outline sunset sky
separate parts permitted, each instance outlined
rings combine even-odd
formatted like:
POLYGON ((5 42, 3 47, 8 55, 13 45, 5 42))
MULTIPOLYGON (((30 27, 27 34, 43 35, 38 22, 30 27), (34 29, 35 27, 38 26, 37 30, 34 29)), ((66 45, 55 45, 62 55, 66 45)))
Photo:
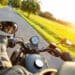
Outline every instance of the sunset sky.
POLYGON ((53 13, 54 16, 63 20, 69 21, 73 23, 75 23, 75 0, 40 0, 41 8, 42 11, 48 11, 52 13, 53 13))

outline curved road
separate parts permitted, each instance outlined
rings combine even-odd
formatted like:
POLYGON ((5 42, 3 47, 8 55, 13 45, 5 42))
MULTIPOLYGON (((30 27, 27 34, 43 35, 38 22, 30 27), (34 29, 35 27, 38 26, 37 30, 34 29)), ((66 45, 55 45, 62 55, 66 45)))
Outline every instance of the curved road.
MULTIPOLYGON (((7 8, 0 9, 0 21, 13 21, 13 22, 16 22, 18 24, 18 31, 16 32, 16 36, 19 36, 24 38, 24 40, 26 43, 29 40, 30 37, 32 37, 32 36, 36 36, 36 35, 40 37, 40 44, 39 44, 39 48, 41 48, 43 47, 46 48, 48 46, 48 43, 21 17, 11 7, 7 7, 7 8)), ((62 63, 63 63, 63 61, 61 61, 59 58, 54 57, 47 53, 43 53, 41 55, 44 56, 46 59, 48 59, 49 62, 49 67, 51 67, 51 68, 59 68, 59 66, 61 66, 62 63)), ((8 50, 9 55, 11 55, 11 53, 12 51, 10 52, 10 50, 8 50), (10 53, 9 52, 10 52, 10 53)))

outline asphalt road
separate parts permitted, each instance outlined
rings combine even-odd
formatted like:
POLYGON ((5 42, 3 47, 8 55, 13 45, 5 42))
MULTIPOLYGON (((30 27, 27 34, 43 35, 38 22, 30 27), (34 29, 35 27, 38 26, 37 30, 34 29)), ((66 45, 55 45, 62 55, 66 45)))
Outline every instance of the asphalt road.
MULTIPOLYGON (((46 48, 48 45, 48 43, 35 31, 27 22, 14 11, 11 7, 6 7, 8 8, 0 9, 0 21, 12 21, 17 23, 18 27, 18 31, 16 33, 16 37, 19 37, 17 36, 22 37, 23 37, 24 41, 27 42, 30 38, 30 37, 38 35, 36 36, 39 36, 40 40, 39 48, 44 48, 42 47, 46 48)), ((53 68, 57 68, 58 69, 61 65, 63 62, 63 61, 59 59, 61 58, 56 58, 56 57, 49 55, 51 54, 45 53, 40 54, 45 57, 47 60, 48 58, 49 66, 49 67, 53 68)), ((9 56, 11 55, 12 51, 12 49, 10 50, 9 48, 8 52, 9 56)))

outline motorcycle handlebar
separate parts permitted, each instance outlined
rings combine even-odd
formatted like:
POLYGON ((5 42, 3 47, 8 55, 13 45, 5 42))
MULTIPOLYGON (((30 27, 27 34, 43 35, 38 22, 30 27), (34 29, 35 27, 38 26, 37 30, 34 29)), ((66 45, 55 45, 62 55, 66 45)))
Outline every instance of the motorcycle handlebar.
MULTIPOLYGON (((48 48, 48 49, 37 50, 33 49, 26 52, 29 53, 27 52, 31 53, 38 53, 43 52, 47 52, 52 50, 52 48, 48 48)), ((24 50, 28 49, 26 48, 24 42, 22 41, 17 41, 16 44, 19 44, 23 49, 24 47, 24 50)))
POLYGON ((52 48, 46 48, 48 49, 38 50, 40 52, 47 52, 53 50, 52 48))
POLYGON ((55 49, 51 48, 48 48, 40 50, 34 50, 36 49, 31 50, 27 51, 29 50, 26 50, 25 44, 21 41, 16 42, 21 45, 26 51, 24 52, 28 53, 33 54, 31 53, 36 54, 34 53, 38 54, 37 53, 45 52, 49 52, 49 53, 53 52, 54 54, 54 56, 59 57, 63 60, 66 61, 67 60, 72 61, 72 59, 68 53, 68 55, 64 54, 63 54, 59 51, 55 49), (65 55, 67 56, 64 56, 65 55), (63 56, 65 57, 62 57, 63 56))
MULTIPOLYGON (((55 49, 49 48, 45 48, 47 49, 37 50, 34 49, 27 51, 30 53, 29 51, 31 51, 33 53, 37 53, 44 52, 53 51, 55 49)), ((23 41, 19 41, 17 42, 16 43, 16 44, 20 44, 22 48, 23 47, 24 49, 28 49, 25 47, 25 45, 23 41)))

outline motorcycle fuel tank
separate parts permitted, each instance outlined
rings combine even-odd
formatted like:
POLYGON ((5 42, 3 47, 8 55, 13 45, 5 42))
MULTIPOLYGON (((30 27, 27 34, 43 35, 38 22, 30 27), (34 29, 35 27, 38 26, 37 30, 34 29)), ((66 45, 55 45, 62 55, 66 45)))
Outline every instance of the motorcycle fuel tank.
POLYGON ((41 57, 40 55, 36 54, 27 54, 25 58, 25 66, 27 70, 33 73, 35 73, 40 72, 40 71, 48 68, 47 65, 41 57))

